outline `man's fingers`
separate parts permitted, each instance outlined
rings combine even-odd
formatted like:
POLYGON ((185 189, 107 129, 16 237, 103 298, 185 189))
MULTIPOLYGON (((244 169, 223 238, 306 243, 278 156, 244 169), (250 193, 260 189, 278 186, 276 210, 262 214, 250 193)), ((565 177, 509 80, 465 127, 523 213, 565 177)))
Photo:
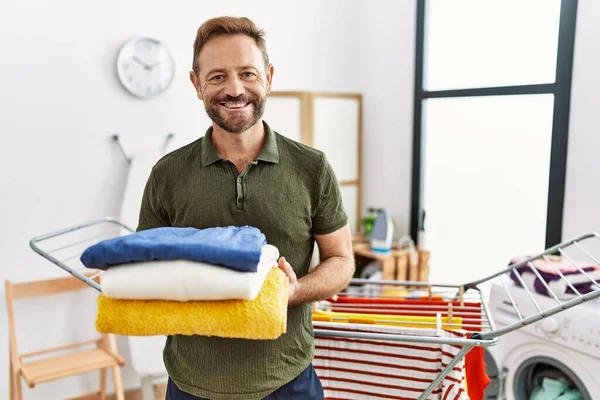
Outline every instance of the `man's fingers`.
POLYGON ((291 266, 286 260, 284 257, 280 257, 279 260, 279 265, 280 269, 282 269, 290 279, 290 281, 294 283, 297 279, 296 275, 291 266))

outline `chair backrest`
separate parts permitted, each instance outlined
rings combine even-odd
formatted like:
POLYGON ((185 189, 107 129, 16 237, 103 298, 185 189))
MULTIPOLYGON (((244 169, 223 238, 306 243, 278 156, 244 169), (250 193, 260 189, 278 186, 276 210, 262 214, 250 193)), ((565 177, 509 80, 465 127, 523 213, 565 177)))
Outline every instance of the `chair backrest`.
MULTIPOLYGON (((43 296, 76 291, 88 288, 92 289, 85 283, 72 275, 67 277, 55 278, 33 281, 14 283, 5 280, 5 289, 6 303, 8 315, 8 324, 11 346, 11 350, 16 353, 16 332, 14 308, 14 301, 19 299, 43 296)), ((91 270, 83 273, 83 274, 99 283, 101 278, 96 271, 91 270)))
MULTIPOLYGON (((72 276, 56 278, 18 283, 5 282, 6 288, 7 302, 9 294, 13 300, 24 298, 49 295, 74 291, 90 288, 86 283, 72 276)), ((97 273, 90 271, 83 274, 89 277, 93 276, 97 273)), ((100 277, 96 276, 93 280, 99 282, 100 277)))

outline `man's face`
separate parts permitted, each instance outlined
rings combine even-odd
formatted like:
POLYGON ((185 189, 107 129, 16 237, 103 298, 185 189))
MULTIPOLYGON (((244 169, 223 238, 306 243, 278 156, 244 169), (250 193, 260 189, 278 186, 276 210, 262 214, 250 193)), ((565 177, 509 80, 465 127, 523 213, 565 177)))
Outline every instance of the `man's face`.
POLYGON ((233 133, 241 133, 253 126, 262 118, 267 94, 270 93, 273 67, 265 68, 262 54, 253 39, 244 35, 228 35, 211 39, 202 49, 196 61, 199 72, 197 77, 192 71, 189 76, 195 87, 199 97, 204 103, 206 111, 211 120, 224 130, 233 133))

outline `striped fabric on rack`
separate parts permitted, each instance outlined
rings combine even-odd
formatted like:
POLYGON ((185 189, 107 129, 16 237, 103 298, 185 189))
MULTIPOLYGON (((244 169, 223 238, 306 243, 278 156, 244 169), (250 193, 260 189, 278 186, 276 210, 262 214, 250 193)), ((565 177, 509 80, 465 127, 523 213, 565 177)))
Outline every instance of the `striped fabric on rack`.
MULTIPOLYGON (((408 400, 417 399, 461 349, 458 345, 400 342, 387 340, 316 336, 314 365, 325 391, 325 400, 343 399, 354 400, 371 399, 408 400)), ((463 330, 446 331, 442 329, 437 336, 437 329, 405 328, 357 324, 344 324, 313 321, 314 328, 337 331, 396 334, 401 335, 464 338, 466 334, 463 330)), ((462 358, 427 399, 434 400, 469 400, 464 388, 464 360, 462 358)))
MULTIPOLYGON (((466 330, 472 332, 479 332, 486 321, 483 312, 482 304, 478 302, 465 302, 420 298, 409 298, 405 299, 391 298, 365 298, 346 296, 341 296, 337 299, 329 299, 332 312, 371 313, 378 313, 388 315, 417 316, 429 316, 439 313, 443 316, 448 316, 450 303, 452 307, 452 313, 456 320, 460 319, 461 326, 466 330)), ((465 357, 465 375, 468 386, 468 395, 471 400, 483 400, 485 389, 491 381, 486 372, 484 349, 480 347, 474 347, 465 357)))

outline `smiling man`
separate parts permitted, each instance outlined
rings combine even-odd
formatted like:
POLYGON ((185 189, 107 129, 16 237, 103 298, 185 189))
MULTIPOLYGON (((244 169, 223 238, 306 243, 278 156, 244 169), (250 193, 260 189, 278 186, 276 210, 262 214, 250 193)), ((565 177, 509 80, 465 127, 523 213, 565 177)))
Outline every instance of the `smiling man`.
POLYGON ((198 30, 194 44, 193 63, 190 79, 212 123, 203 137, 163 157, 154 167, 146 185, 141 207, 138 230, 167 226, 205 228, 209 227, 250 225, 259 228, 282 255, 278 265, 288 276, 290 284, 286 334, 275 340, 249 340, 196 336, 169 336, 164 351, 164 360, 169 376, 167 400, 202 399, 226 400, 293 399, 310 400, 323 398, 323 388, 312 366, 314 350, 310 303, 330 296, 346 286, 354 273, 351 237, 336 178, 331 166, 322 152, 291 140, 275 132, 262 118, 274 71, 268 57, 263 33, 247 18, 222 17, 206 21, 198 30), (309 268, 315 243, 319 246, 321 263, 309 273, 309 268))

